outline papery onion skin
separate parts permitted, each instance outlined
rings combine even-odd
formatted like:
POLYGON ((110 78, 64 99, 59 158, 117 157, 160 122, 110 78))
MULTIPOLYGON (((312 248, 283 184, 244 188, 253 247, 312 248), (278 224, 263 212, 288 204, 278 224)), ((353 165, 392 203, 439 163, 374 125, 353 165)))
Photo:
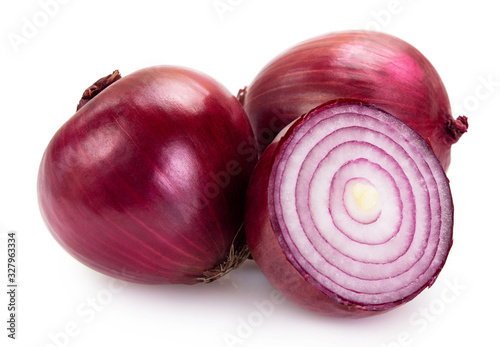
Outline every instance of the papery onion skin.
MULTIPOLYGON (((433 274, 427 280, 422 286, 409 295, 396 301, 377 305, 373 305, 351 301, 336 295, 327 295, 322 287, 317 285, 310 275, 289 258, 289 251, 277 235, 280 233, 277 229, 270 212, 271 207, 270 188, 270 178, 276 158, 284 145, 296 130, 313 114, 324 107, 337 104, 355 104, 372 107, 372 106, 353 100, 336 100, 319 106, 307 114, 294 121, 281 131, 271 144, 265 149, 253 173, 247 193, 245 220, 245 230, 248 244, 253 258, 272 286, 285 296, 289 300, 303 308, 321 315, 337 317, 360 318, 376 315, 387 312, 414 299, 423 290, 431 286, 435 281, 445 263, 452 244, 453 208, 451 197, 443 204, 450 205, 451 213, 450 229, 444 232, 449 234, 444 237, 445 241, 444 251, 446 255, 433 274)), ((447 177, 442 168, 442 177, 447 177)), ((449 187, 443 187, 444 191, 449 191, 449 187)), ((426 142, 422 138, 420 142, 426 142)))
POLYGON ((244 238, 236 236, 242 225, 244 209, 243 202, 249 179, 257 159, 254 137, 246 114, 234 96, 219 83, 202 73, 181 67, 158 66, 143 69, 120 79, 115 79, 94 97, 79 104, 79 111, 59 129, 50 142, 41 161, 38 179, 38 198, 43 218, 53 236, 72 255, 82 263, 102 273, 127 281, 150 284, 176 283, 195 284, 206 279, 207 272, 226 265, 231 248, 238 250, 244 243, 244 238))
POLYGON ((348 31, 329 34, 306 41, 291 48, 277 57, 262 69, 250 85, 245 89, 240 91, 239 97, 249 117, 261 151, 269 144, 272 139, 283 127, 315 107, 330 100, 345 98, 361 100, 367 103, 376 105, 402 120, 430 142, 435 153, 447 171, 450 163, 450 148, 468 128, 467 118, 463 115, 453 120, 449 99, 442 81, 434 67, 417 49, 404 41, 388 34, 366 31, 348 31))

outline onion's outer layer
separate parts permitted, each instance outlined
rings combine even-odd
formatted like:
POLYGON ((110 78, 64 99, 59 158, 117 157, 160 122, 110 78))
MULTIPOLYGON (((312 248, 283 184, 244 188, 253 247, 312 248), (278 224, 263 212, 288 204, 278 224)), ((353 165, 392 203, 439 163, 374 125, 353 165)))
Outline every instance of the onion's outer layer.
POLYGON ((212 269, 227 266, 227 257, 244 243, 236 237, 243 221, 243 202, 250 175, 256 163, 256 147, 250 124, 241 105, 222 85, 204 74, 180 67, 160 66, 143 69, 113 82, 89 101, 80 103, 78 112, 60 128, 50 142, 42 158, 38 179, 39 205, 44 219, 53 236, 73 256, 86 265, 105 274, 129 281, 143 283, 178 283, 193 284, 205 279, 212 269))
POLYGON ((425 140, 398 119, 374 106, 352 101, 336 101, 320 106, 283 129, 262 155, 253 174, 247 194, 245 218, 245 230, 249 247, 254 260, 272 285, 291 301, 306 309, 325 315, 359 318, 385 312, 409 301, 434 283, 446 260, 452 244, 453 206, 448 180, 440 163, 425 140), (370 181, 380 194, 380 212, 365 220, 349 214, 345 192, 351 181, 357 179, 361 186, 370 181))
POLYGON ((284 52, 263 68, 246 90, 240 91, 239 97, 251 121, 258 143, 259 149, 263 150, 280 130, 295 119, 321 104, 331 100, 342 98, 356 99, 379 107, 399 118, 430 142, 436 154, 446 171, 450 162, 450 148, 467 129, 467 118, 463 116, 453 119, 447 92, 436 70, 426 58, 414 47, 402 40, 383 33, 364 31, 349 31, 330 34, 304 42, 284 52))

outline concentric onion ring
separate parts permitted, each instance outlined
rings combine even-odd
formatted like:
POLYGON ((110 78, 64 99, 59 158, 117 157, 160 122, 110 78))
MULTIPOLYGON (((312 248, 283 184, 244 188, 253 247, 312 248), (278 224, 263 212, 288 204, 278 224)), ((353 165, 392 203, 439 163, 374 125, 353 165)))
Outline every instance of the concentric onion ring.
MULTIPOLYGON (((275 149, 267 187, 270 224, 287 259, 309 284, 314 286, 335 302, 357 306, 365 310, 384 310, 410 300, 426 287, 431 285, 445 262, 452 243, 453 207, 448 180, 439 161, 423 138, 398 119, 376 107, 356 102, 341 101, 327 104, 312 111, 289 128, 275 149)), ((268 262, 259 251, 254 257, 258 264, 268 262)), ((250 235, 249 246, 255 245, 254 238, 250 235)), ((251 225, 246 234, 252 233, 251 225)))

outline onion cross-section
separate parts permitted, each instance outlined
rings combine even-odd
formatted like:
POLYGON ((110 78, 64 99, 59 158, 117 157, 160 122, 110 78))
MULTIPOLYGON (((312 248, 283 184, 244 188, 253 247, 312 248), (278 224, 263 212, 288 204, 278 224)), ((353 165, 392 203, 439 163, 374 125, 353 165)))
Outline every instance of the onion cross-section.
POLYGON ((249 190, 247 219, 247 237, 254 258, 270 281, 290 299, 305 307, 324 314, 334 314, 338 311, 380 312, 408 301, 433 283, 445 262, 452 243, 453 207, 448 180, 439 161, 423 138, 398 119, 376 107, 357 102, 338 101, 326 104, 315 109, 283 131, 261 160, 256 170, 249 190), (259 209, 252 205, 257 199, 253 188, 265 189, 267 211, 261 212, 268 216, 268 222, 252 222, 252 214, 259 209), (265 235, 270 229, 283 252, 276 254, 263 251, 265 235), (295 273, 289 267, 279 275, 276 266, 278 257, 284 257, 295 273), (296 275, 297 283, 281 286, 279 276, 290 270, 288 282, 296 275), (333 301, 335 308, 321 304, 322 300, 333 301), (268 185, 260 182, 262 176, 268 185), (322 293, 317 299, 317 289, 322 293), (258 167, 266 165, 266 171, 258 167))

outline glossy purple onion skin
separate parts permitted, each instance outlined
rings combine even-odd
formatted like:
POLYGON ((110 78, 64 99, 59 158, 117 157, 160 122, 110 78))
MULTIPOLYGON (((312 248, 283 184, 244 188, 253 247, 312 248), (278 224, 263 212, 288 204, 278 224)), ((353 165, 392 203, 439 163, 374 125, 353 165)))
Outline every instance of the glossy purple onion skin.
POLYGON ((261 151, 267 146, 272 138, 269 133, 276 135, 282 128, 300 116, 321 104, 331 100, 343 98, 354 99, 378 106, 402 120, 415 131, 428 140, 446 171, 450 165, 450 148, 468 128, 467 118, 463 116, 453 120, 449 99, 442 81, 434 67, 416 48, 402 40, 388 34, 365 31, 349 31, 330 34, 304 42, 284 52, 263 68, 248 88, 240 93, 240 99, 249 117, 261 151))
POLYGON ((41 162, 38 179, 39 205, 45 222, 54 237, 70 254, 86 265, 102 273, 133 282, 153 284, 172 283, 194 284, 200 282, 204 271, 215 267, 224 260, 243 221, 243 202, 250 175, 256 163, 254 136, 245 113, 238 101, 221 85, 208 76, 183 68, 163 66, 143 69, 121 79, 108 87, 84 106, 59 129, 48 145, 41 162))
MULTIPOLYGON (((268 147, 264 150, 252 175, 246 196, 245 219, 245 231, 247 242, 253 258, 271 285, 289 300, 304 309, 321 315, 342 318, 351 318, 355 319, 368 317, 388 312, 412 300, 424 290, 433 284, 444 266, 446 258, 429 281, 413 293, 398 301, 377 305, 366 305, 349 301, 337 296, 333 297, 325 294, 303 269, 300 269, 289 260, 289 251, 285 250, 276 235, 281 233, 273 228, 273 218, 270 213, 269 186, 273 164, 282 146, 288 139, 296 128, 309 117, 324 106, 337 103, 358 103, 357 100, 343 99, 326 103, 317 107, 291 123, 278 134, 268 147)), ((450 242, 447 254, 450 250, 453 242, 450 242)))

